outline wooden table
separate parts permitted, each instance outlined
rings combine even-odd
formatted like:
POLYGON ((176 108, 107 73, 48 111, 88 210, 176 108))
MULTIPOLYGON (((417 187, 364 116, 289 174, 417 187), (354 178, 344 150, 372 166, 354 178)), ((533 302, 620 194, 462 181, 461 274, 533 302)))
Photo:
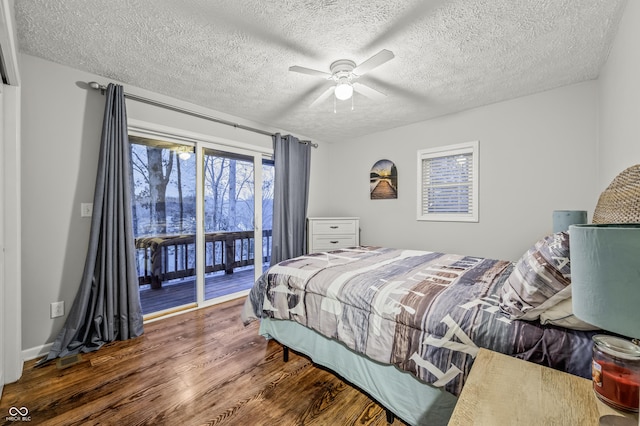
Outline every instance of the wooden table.
POLYGON ((629 424, 638 425, 638 415, 616 410, 602 403, 594 394, 591 381, 583 378, 481 348, 448 425, 485 425, 489 426, 502 425, 561 425, 598 426, 600 416, 607 415, 623 416, 634 420, 629 424))

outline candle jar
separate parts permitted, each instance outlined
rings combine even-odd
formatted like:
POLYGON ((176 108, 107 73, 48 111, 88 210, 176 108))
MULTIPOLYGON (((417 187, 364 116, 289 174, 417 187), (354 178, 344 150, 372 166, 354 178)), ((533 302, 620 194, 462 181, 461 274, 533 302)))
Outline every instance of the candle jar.
POLYGON ((594 343, 593 350, 592 375, 594 391, 600 400, 615 408, 638 413, 640 397, 640 346, 636 345, 630 341, 617 337, 605 335, 596 335, 592 338, 594 343))

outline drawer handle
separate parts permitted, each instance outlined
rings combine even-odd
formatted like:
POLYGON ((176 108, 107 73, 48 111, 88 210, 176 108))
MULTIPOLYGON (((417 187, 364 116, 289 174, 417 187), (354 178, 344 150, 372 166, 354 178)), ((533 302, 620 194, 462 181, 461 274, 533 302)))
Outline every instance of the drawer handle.
POLYGON ((330 241, 331 244, 335 244, 339 243, 339 241, 330 241))
POLYGON ((340 227, 336 225, 333 226, 330 226, 331 229, 337 229, 340 227))

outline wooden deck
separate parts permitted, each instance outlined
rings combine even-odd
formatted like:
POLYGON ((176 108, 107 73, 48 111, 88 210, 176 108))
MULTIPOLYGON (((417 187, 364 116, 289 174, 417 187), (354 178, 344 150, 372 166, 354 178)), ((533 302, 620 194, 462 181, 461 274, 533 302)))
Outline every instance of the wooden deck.
MULTIPOLYGON (((152 289, 150 285, 140 285, 140 296, 143 314, 148 314, 196 302, 196 290, 195 277, 173 280, 164 282, 161 288, 156 289, 152 289)), ((252 266, 247 268, 238 269, 232 274, 225 274, 224 271, 208 274, 205 279, 205 301, 235 293, 241 291, 250 289, 254 282, 254 270, 252 266)))

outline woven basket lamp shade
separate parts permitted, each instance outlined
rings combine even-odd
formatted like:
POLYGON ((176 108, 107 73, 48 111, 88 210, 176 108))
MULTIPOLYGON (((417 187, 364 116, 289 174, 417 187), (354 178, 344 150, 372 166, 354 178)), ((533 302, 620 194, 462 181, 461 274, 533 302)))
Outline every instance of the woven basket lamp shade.
POLYGON ((621 172, 601 194, 595 209, 592 221, 595 224, 618 223, 640 223, 640 165, 634 165, 621 172))

